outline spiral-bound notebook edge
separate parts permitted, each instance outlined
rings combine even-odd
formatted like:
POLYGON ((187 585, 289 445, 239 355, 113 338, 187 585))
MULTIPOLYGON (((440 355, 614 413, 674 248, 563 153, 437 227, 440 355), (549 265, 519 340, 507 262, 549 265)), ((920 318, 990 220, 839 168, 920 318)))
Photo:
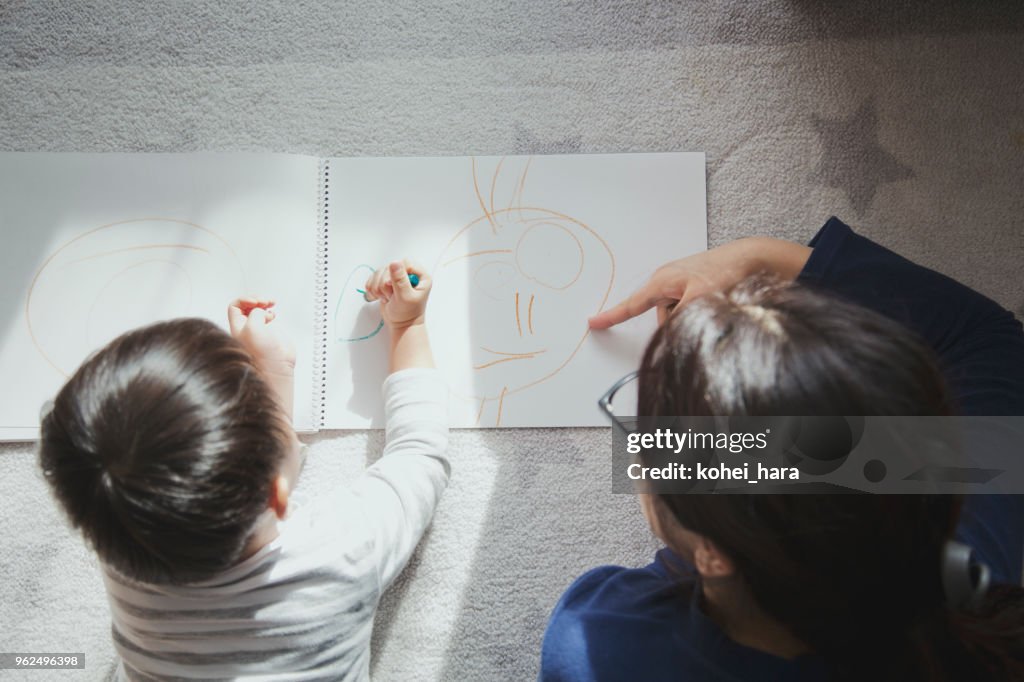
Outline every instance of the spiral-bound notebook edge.
POLYGON ((328 158, 320 161, 318 183, 317 248, 316 261, 315 322, 313 360, 313 427, 318 430, 323 429, 326 422, 326 368, 328 340, 328 288, 327 284, 329 255, 330 175, 330 162, 328 158))

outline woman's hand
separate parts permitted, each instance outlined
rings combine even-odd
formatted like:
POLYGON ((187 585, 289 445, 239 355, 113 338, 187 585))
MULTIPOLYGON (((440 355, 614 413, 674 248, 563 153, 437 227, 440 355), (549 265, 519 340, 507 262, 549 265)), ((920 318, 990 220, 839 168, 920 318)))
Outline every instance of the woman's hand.
POLYGON ((794 280, 803 268, 812 252, 811 248, 782 240, 760 237, 741 239, 707 251, 664 264, 655 271, 647 283, 619 304, 590 318, 589 322, 591 329, 606 329, 643 313, 652 308, 657 308, 659 325, 665 320, 675 305, 684 304, 705 294, 725 290, 757 272, 767 272, 784 279, 794 280))

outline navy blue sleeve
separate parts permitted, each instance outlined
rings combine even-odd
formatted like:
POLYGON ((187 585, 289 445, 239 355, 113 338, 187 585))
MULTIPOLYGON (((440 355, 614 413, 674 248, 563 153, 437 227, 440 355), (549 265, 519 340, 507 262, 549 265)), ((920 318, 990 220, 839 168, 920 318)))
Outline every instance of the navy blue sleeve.
POLYGON ((946 276, 916 264, 856 233, 833 216, 810 242, 814 250, 799 278, 801 282, 823 288, 853 302, 881 313, 908 326, 936 351, 951 391, 957 412, 966 415, 1024 415, 1024 334, 1020 320, 995 302, 946 276))
POLYGON ((623 570, 619 567, 605 566, 591 570, 576 580, 561 597, 553 612, 543 639, 541 655, 541 668, 538 680, 542 682, 582 682, 595 679, 595 672, 592 667, 588 653, 592 637, 587 634, 574 607, 580 602, 585 602, 588 597, 611 576, 623 570))
MULTIPOLYGON (((1024 332, 1020 321, 995 302, 948 277, 914 263, 858 234, 833 216, 810 243, 814 250, 798 280, 895 319, 917 333, 936 352, 958 414, 991 416, 1024 415, 1024 332)), ((981 559, 991 566, 995 580, 1020 584, 1024 552, 1024 497, 1016 495, 969 495, 966 500, 957 534, 960 539, 973 547, 981 559)))

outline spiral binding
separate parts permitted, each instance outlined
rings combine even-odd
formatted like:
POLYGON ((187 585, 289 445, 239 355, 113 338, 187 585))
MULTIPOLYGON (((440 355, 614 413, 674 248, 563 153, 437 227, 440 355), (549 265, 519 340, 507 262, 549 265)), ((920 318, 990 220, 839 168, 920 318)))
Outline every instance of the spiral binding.
POLYGON ((323 429, 326 423, 326 367, 328 343, 328 262, 330 165, 329 160, 325 159, 320 162, 319 176, 318 223, 316 269, 316 302, 313 359, 314 366, 313 387, 313 415, 316 428, 323 429))

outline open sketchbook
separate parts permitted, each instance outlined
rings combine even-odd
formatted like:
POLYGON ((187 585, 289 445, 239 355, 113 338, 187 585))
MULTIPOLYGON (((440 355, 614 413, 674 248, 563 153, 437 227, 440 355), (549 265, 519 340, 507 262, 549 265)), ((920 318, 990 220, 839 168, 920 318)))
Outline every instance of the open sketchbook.
POLYGON ((88 355, 124 331, 157 320, 186 316, 206 317, 225 327, 227 302, 243 294, 276 299, 278 322, 298 346, 295 423, 299 431, 383 426, 382 382, 386 374, 387 335, 376 303, 365 303, 358 291, 374 268, 404 256, 424 264, 435 279, 427 317, 435 357, 451 388, 451 424, 456 427, 605 425, 594 403, 612 382, 635 367, 655 323, 649 314, 603 333, 588 333, 586 318, 618 301, 642 284, 659 263, 707 248, 704 155, 695 153, 427 158, 319 158, 291 155, 237 154, 61 154, 0 153, 0 266, 5 290, 0 302, 0 439, 35 439, 40 408, 88 355))

